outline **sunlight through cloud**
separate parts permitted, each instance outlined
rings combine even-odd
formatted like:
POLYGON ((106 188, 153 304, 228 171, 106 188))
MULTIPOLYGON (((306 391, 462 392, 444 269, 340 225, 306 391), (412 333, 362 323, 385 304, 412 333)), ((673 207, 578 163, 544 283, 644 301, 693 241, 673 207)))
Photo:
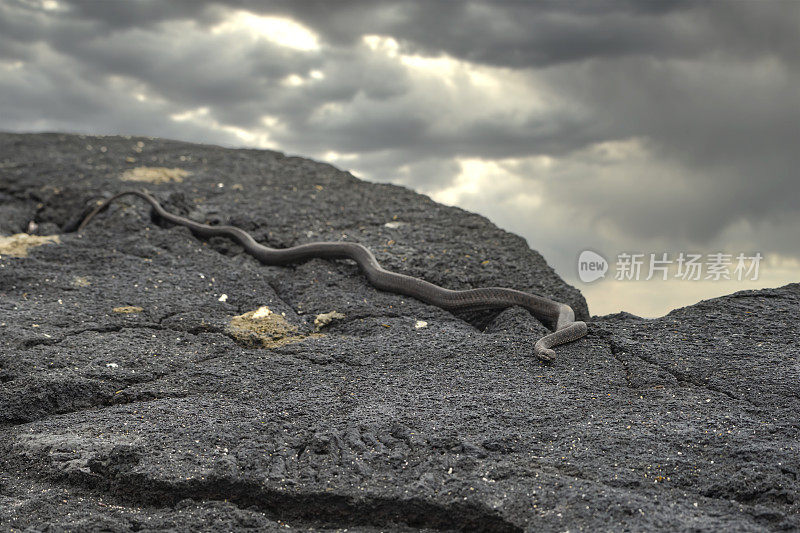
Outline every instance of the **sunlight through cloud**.
POLYGON ((364 35, 362 40, 370 50, 383 53, 390 57, 396 57, 398 53, 399 47, 398 41, 393 38, 379 35, 364 35))
POLYGON ((450 205, 464 205, 479 197, 492 196, 497 202, 528 210, 541 206, 542 198, 535 185, 524 181, 524 177, 510 171, 508 167, 501 162, 470 158, 458 159, 462 171, 449 186, 435 191, 428 192, 432 199, 438 202, 450 205))
POLYGON ((185 111, 181 113, 174 113, 170 115, 170 118, 175 121, 180 122, 195 120, 209 115, 209 107, 201 107, 196 109, 185 111))
POLYGON ((69 9, 56 0, 22 0, 20 3, 34 9, 50 12, 65 12, 69 9))
POLYGON ((244 11, 236 11, 225 21, 215 26, 210 30, 214 34, 249 32, 253 38, 262 38, 281 46, 303 51, 315 51, 320 49, 317 35, 306 27, 288 18, 273 16, 263 16, 244 11))

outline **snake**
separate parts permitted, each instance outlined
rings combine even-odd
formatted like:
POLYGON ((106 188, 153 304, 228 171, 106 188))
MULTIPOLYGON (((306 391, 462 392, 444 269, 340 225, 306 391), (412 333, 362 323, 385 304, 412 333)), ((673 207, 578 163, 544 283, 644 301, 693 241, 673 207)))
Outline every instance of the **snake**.
POLYGON ((448 311, 469 311, 493 309, 503 309, 513 306, 523 307, 552 331, 538 340, 534 346, 534 352, 539 359, 546 362, 554 362, 556 355, 553 347, 574 341, 587 334, 587 325, 582 321, 576 321, 573 309, 568 305, 537 295, 509 288, 495 287, 455 290, 444 288, 419 278, 383 269, 370 249, 360 244, 352 242, 312 242, 284 248, 272 248, 259 243, 245 230, 231 225, 208 225, 169 212, 163 208, 156 198, 146 192, 135 190, 127 190, 109 197, 88 213, 76 229, 81 232, 93 218, 118 199, 127 196, 135 196, 146 201, 160 219, 188 228, 195 235, 204 238, 223 236, 241 245, 247 253, 263 264, 273 266, 284 265, 301 262, 314 258, 329 259, 349 259, 355 261, 371 285, 380 290, 412 297, 448 311))

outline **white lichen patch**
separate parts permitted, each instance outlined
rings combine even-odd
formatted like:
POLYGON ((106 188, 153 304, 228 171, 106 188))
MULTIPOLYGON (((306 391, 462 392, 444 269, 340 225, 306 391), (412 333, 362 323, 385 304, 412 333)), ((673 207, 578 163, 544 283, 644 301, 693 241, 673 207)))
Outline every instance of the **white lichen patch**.
POLYGON ((186 177, 190 176, 192 172, 178 168, 152 167, 137 167, 126 171, 120 176, 120 180, 127 181, 147 182, 157 184, 175 182, 181 182, 186 177))
POLYGON ((417 329, 427 328, 428 324, 426 321, 421 320, 417 320, 414 327, 417 329))
POLYGON ((315 317, 314 324, 316 329, 320 329, 326 326, 335 320, 340 320, 345 318, 345 315, 336 311, 331 311, 331 312, 319 314, 315 317))
POLYGON ((123 306, 119 307, 112 308, 114 313, 127 314, 133 314, 140 313, 144 310, 142 307, 132 306, 123 306))
POLYGON ((9 236, 0 236, 0 257, 4 256, 17 257, 26 257, 30 248, 49 243, 60 243, 60 237, 56 235, 38 236, 25 233, 19 233, 9 236))
POLYGON ((302 341, 307 338, 321 336, 317 334, 306 334, 299 332, 298 328, 290 323, 280 314, 274 313, 265 305, 253 311, 232 317, 228 329, 231 336, 242 344, 267 348, 273 348, 302 341))

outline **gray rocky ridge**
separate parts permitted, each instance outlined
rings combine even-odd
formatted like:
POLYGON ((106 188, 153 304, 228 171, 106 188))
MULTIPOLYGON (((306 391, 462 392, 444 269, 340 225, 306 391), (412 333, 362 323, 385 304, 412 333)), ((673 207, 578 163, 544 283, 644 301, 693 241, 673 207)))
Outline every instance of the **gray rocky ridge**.
POLYGON ((674 311, 648 321, 625 313, 592 318, 579 291, 565 283, 523 239, 496 228, 486 219, 396 186, 366 183, 328 165, 270 151, 229 149, 147 138, 0 134, 0 530, 188 531, 293 530, 403 531, 422 530, 507 531, 625 530, 762 531, 798 529, 800 367, 797 344, 800 285, 738 293, 674 311), (99 196, 132 188, 147 188, 168 210, 203 222, 238 225, 274 248, 321 240, 352 240, 370 247, 384 266, 451 288, 508 286, 569 303, 590 326, 587 337, 557 348, 558 360, 546 365, 533 357, 533 344, 547 329, 522 309, 458 316, 418 301, 373 289, 352 262, 320 260, 282 267, 261 265, 228 239, 203 240, 151 217, 148 205, 129 197, 112 206, 80 234, 70 231, 99 196))

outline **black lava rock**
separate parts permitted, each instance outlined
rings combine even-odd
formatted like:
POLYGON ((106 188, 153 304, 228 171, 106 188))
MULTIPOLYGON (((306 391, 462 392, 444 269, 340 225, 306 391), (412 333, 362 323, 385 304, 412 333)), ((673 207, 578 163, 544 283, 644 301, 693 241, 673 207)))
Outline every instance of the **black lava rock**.
POLYGON ((581 318, 589 319, 585 301, 518 237, 498 229, 483 217, 441 204, 398 186, 365 183, 328 165, 269 151, 228 149, 147 138, 1 134, 0 139, 0 234, 25 234, 0 246, 0 528, 7 530, 286 530, 410 531, 419 529, 480 531, 597 530, 782 530, 799 528, 798 319, 800 285, 740 293, 691 306, 651 321, 624 314, 591 318, 586 338, 557 348, 558 361, 546 366, 531 351, 545 327, 519 308, 484 316, 458 316, 409 298, 374 290, 352 262, 317 260, 285 267, 263 266, 226 239, 199 240, 187 230, 152 218, 148 206, 130 197, 118 202, 80 234, 70 231, 99 198, 128 188, 147 189, 169 210, 205 222, 240 226, 274 248, 321 240, 353 240, 370 247, 385 267, 453 288, 507 285, 569 303, 581 318))

